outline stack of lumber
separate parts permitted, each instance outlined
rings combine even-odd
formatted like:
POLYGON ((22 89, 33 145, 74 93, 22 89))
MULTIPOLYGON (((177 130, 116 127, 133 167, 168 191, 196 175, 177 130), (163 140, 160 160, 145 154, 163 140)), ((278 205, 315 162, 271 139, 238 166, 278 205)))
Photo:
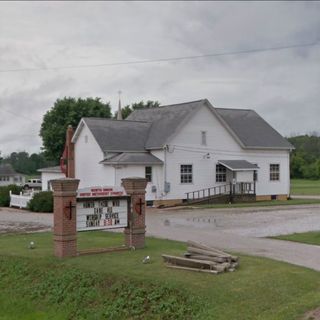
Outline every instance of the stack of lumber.
POLYGON ((224 252, 218 249, 210 247, 206 245, 192 241, 187 241, 188 246, 187 251, 184 255, 184 257, 173 256, 167 255, 161 255, 166 263, 167 267, 172 268, 195 271, 216 274, 224 272, 230 272, 234 271, 239 265, 239 258, 224 252))

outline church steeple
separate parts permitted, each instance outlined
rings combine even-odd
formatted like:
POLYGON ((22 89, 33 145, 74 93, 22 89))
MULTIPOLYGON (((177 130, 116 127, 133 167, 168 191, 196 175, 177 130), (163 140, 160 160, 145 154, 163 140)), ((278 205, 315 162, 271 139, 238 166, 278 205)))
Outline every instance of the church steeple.
POLYGON ((117 114, 117 120, 123 120, 122 116, 121 103, 121 92, 122 94, 121 90, 118 91, 119 97, 118 111, 117 114))

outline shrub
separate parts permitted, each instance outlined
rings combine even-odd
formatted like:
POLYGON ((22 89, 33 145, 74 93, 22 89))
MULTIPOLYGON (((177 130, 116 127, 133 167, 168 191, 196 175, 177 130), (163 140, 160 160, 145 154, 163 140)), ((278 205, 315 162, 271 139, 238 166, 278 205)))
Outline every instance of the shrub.
POLYGON ((0 189, 0 207, 9 207, 10 203, 10 190, 11 190, 13 194, 18 194, 22 191, 22 187, 15 185, 9 185, 7 186, 1 186, 0 189))
POLYGON ((29 201, 28 205, 28 209, 35 212, 53 212, 53 194, 50 190, 45 192, 40 192, 35 194, 33 198, 29 201))

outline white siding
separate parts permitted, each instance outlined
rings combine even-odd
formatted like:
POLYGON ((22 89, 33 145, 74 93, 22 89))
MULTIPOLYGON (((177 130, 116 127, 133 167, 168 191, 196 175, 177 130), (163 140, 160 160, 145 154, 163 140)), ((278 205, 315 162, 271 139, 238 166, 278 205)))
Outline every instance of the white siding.
POLYGON ((0 186, 14 185, 23 186, 25 183, 25 176, 17 174, 16 176, 1 176, 0 181, 0 186))
MULTIPOLYGON (((161 194, 163 187, 162 180, 163 182, 162 175, 163 175, 162 170, 162 166, 158 165, 152 165, 152 182, 148 182, 146 190, 146 200, 155 200, 161 198, 161 194), (156 192, 152 192, 152 188, 154 185, 156 188, 156 192)), ((125 178, 134 177, 140 177, 145 178, 145 165, 127 165, 117 167, 116 172, 116 185, 119 186, 121 185, 121 179, 125 178)))
MULTIPOLYGON (((177 199, 187 197, 184 193, 223 184, 215 182, 215 166, 219 160, 246 160, 250 162, 258 164, 260 169, 258 170, 257 195, 289 194, 289 151, 263 150, 243 150, 231 135, 207 108, 201 108, 195 115, 170 142, 166 160, 167 181, 170 181, 171 191, 163 198, 168 199, 177 199), (180 184, 180 164, 193 164, 193 184, 180 184), (280 181, 269 181, 269 165, 272 163, 280 163, 280 181), (201 145, 201 131, 207 131, 207 146, 201 145)), ((232 172, 228 171, 227 180, 232 182, 232 172)))
POLYGON ((42 172, 41 175, 42 191, 46 191, 51 190, 51 186, 49 186, 49 181, 52 180, 56 179, 65 178, 65 174, 61 173, 46 172, 42 172))
POLYGON ((103 153, 91 132, 85 124, 80 133, 75 146, 75 174, 76 178, 80 179, 79 188, 94 186, 105 185, 115 185, 115 171, 113 167, 109 166, 105 166, 99 163, 99 162, 103 160, 103 153))
POLYGON ((13 184, 17 184, 14 181, 14 177, 12 176, 6 177, 8 176, 4 176, 0 178, 2 178, 0 181, 0 186, 5 186, 13 184))
MULTIPOLYGON (((187 197, 185 193, 201 189, 225 184, 225 182, 217 183, 215 170, 218 160, 246 160, 259 166, 256 190, 257 195, 289 194, 290 190, 289 163, 289 151, 263 150, 248 150, 242 149, 236 140, 222 125, 213 113, 207 107, 202 107, 184 127, 169 141, 168 150, 152 150, 152 154, 164 162, 163 166, 153 166, 153 183, 148 183, 146 200, 163 199, 179 199, 187 197), (193 182, 189 184, 180 184, 180 168, 181 164, 193 164, 193 182), (280 163, 280 181, 269 181, 269 170, 270 164, 280 163), (164 193, 164 181, 170 182, 170 193, 164 193), (201 132, 206 131, 206 146, 202 145, 201 132), (152 185, 156 187, 156 193, 151 192, 152 185)), ((145 165, 132 165, 117 167, 102 165, 98 163, 103 159, 103 153, 88 128, 84 126, 75 145, 75 160, 76 177, 80 179, 80 188, 96 185, 121 185, 121 179, 127 177, 145 177, 145 165), (84 141, 87 136, 87 143, 84 141)), ((246 173, 238 173, 238 181, 252 181, 246 173)), ((231 182, 234 174, 227 170, 227 182, 231 182)))
POLYGON ((240 172, 236 172, 236 182, 252 182, 253 180, 253 171, 238 171, 240 172))

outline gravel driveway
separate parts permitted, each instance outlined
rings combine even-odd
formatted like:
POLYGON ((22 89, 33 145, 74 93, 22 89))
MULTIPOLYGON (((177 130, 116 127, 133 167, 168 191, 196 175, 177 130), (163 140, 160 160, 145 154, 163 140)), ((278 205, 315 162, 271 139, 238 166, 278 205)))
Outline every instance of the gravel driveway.
POLYGON ((12 208, 0 208, 0 233, 24 232, 47 231, 52 229, 53 223, 53 215, 49 213, 35 213, 24 210, 12 208))
MULTIPOLYGON (((320 271, 320 247, 316 246, 285 241, 268 239, 264 237, 284 234, 320 230, 320 205, 306 205, 302 206, 269 207, 249 208, 215 209, 148 209, 146 219, 147 235, 156 237, 182 241, 192 240, 202 242, 226 250, 247 254, 267 257, 311 268, 320 271)), ((8 208, 0 208, 0 233, 42 231, 51 230, 53 223, 53 214, 33 213, 23 210, 8 208)))
POLYGON ((182 227, 196 228, 202 231, 211 232, 221 231, 248 237, 264 237, 316 230, 320 230, 320 205, 307 205, 303 206, 291 206, 244 208, 222 209, 177 209, 155 210, 150 210, 147 219, 148 223, 152 226, 165 224, 178 229, 182 227))
POLYGON ((149 210, 147 217, 147 234, 153 236, 174 240, 184 241, 191 240, 198 241, 222 249, 252 255, 267 257, 314 269, 320 271, 320 247, 316 246, 285 241, 262 238, 263 237, 300 232, 313 231, 320 230, 320 205, 307 205, 305 206, 268 207, 252 208, 218 209, 170 210, 149 210))

